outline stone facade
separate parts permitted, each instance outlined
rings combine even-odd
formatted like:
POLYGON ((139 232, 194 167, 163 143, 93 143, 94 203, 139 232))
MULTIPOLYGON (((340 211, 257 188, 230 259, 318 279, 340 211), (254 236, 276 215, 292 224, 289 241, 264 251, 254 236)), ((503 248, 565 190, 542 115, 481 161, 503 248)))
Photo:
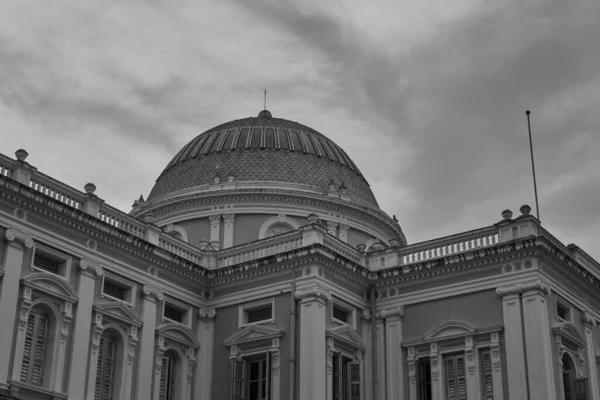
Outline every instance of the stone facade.
MULTIPOLYGON (((360 211, 360 206, 324 191, 321 197, 278 189, 210 190, 201 196, 185 193, 167 200, 137 201, 130 216, 107 205, 88 184, 83 193, 40 173, 18 152, 17 161, 0 154, 0 338, 0 397, 23 399, 200 400, 222 399, 475 400, 599 400, 600 308, 600 265, 577 246, 561 244, 523 207, 519 218, 505 213, 501 221, 480 229, 407 246, 398 225, 376 208, 360 211)), ((232 184, 233 178, 214 185, 232 184)))

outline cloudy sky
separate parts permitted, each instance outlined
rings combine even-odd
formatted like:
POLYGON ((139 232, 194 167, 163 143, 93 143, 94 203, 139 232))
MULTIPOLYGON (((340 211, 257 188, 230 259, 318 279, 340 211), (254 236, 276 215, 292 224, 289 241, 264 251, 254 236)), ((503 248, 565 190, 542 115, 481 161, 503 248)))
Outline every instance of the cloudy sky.
POLYGON ((383 210, 398 217, 410 243, 497 223, 504 208, 517 212, 522 203, 534 204, 525 109, 531 109, 542 224, 566 244, 574 242, 600 261, 600 24, 599 0, 327 0, 232 0, 210 1, 184 0, 1 0, 0 5, 0 152, 13 157, 15 149, 24 148, 30 153, 29 161, 43 172, 80 189, 90 180, 98 186, 97 195, 126 212, 139 194, 147 195, 160 171, 184 144, 201 132, 228 120, 256 115, 262 107, 263 87, 269 89, 268 106, 275 116, 298 121, 327 135, 347 151, 369 180, 383 210))

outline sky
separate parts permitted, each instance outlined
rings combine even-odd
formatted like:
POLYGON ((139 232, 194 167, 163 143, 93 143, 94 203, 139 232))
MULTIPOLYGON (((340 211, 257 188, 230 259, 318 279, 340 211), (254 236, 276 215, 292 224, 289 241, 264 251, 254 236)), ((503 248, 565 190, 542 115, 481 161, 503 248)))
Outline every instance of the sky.
POLYGON ((525 110, 530 109, 542 225, 564 243, 575 243, 600 261, 600 248, 600 3, 596 0, 370 0, 220 0, 90 0, 4 0, 0 2, 0 152, 14 158, 15 150, 25 148, 30 154, 27 161, 46 174, 80 189, 89 181, 97 185, 96 195, 127 213, 140 193, 146 197, 161 171, 180 148, 197 135, 225 121, 256 115, 263 107, 263 89, 268 88, 268 109, 277 117, 296 121, 320 131, 345 149, 369 181, 383 211, 398 218, 409 244, 494 224, 508 207, 517 215, 522 204, 535 205, 525 110))

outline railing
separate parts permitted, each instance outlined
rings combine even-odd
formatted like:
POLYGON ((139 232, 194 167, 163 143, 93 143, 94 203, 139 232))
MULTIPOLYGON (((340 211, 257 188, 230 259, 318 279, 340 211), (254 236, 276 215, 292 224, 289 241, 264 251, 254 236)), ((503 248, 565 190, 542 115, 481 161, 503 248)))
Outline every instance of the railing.
POLYGON ((74 188, 68 188, 61 187, 60 189, 56 186, 67 186, 61 184, 57 185, 53 182, 49 184, 48 180, 41 176, 35 176, 37 177, 30 180, 30 187, 35 190, 54 199, 64 203, 76 209, 81 209, 83 202, 83 193, 73 194, 77 192, 74 188), (66 192, 71 192, 71 194, 67 194, 66 192))
POLYGON ((115 208, 106 204, 103 204, 100 209, 97 217, 104 222, 138 237, 143 238, 146 228, 143 223, 115 208))
POLYGON ((499 240, 497 227, 488 227, 433 240, 415 244, 400 249, 401 260, 402 264, 409 264, 447 256, 490 246, 497 244, 499 240))
POLYGON ((358 250, 347 244, 331 237, 332 236, 325 235, 323 243, 325 247, 338 253, 342 255, 352 261, 357 263, 361 260, 361 255, 358 250))
POLYGON ((159 238, 159 247, 169 252, 185 259, 198 265, 201 265, 203 254, 199 249, 194 246, 175 238, 170 235, 166 234, 161 234, 159 238))
POLYGON ((302 247, 302 233, 295 231, 275 236, 266 240, 264 239, 259 242, 254 242, 225 249, 222 253, 217 256, 217 268, 225 267, 281 253, 302 247))

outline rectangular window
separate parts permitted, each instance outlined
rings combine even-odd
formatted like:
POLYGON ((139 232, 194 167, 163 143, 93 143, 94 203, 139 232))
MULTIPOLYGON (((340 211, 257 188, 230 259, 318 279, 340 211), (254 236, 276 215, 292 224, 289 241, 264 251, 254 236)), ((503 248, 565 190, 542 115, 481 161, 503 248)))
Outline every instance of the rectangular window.
POLYGON ((560 320, 565 321, 570 321, 570 307, 566 305, 561 302, 557 301, 557 306, 556 308, 557 312, 557 316, 560 320))
POLYGON ((356 328, 356 309, 350 305, 336 298, 332 299, 330 308, 331 314, 331 322, 339 324, 347 324, 355 328, 356 328))
POLYGON ((111 338, 103 336, 100 339, 98 354, 97 368, 94 400, 113 400, 113 386, 114 378, 115 360, 116 342, 111 338))
POLYGON ((491 356, 491 350, 486 350, 481 352, 482 383, 483 393, 483 400, 494 400, 493 383, 492 369, 491 356))
POLYGON ((269 400, 271 397, 271 365, 270 352, 249 357, 233 360, 232 366, 233 370, 232 375, 232 396, 233 400, 269 400))
POLYGON ((350 358, 340 353, 336 353, 333 355, 332 382, 332 394, 333 400, 360 400, 361 396, 361 374, 360 363, 354 361, 350 358))
POLYGON ((103 288, 103 294, 107 295, 116 299, 122 300, 126 301, 126 295, 129 288, 116 282, 106 279, 105 278, 103 288))
POLYGON ((432 400, 431 372, 431 363, 429 359, 423 359, 418 361, 417 368, 417 384, 418 400, 432 400))
POLYGON ((48 324, 48 320, 45 315, 30 311, 27 324, 26 330, 22 364, 20 377, 21 381, 41 386, 43 382, 43 375, 45 348, 47 338, 48 324))
POLYGON ((333 306, 333 318, 339 321, 344 323, 348 323, 348 312, 335 304, 333 306))
POLYGON ((239 314, 238 327, 242 327, 247 325, 263 323, 274 323, 274 298, 269 299, 261 300, 252 303, 241 305, 239 307, 239 314))
POLYGON ((247 323, 255 323, 268 320, 271 320, 272 316, 272 304, 267 304, 269 305, 264 305, 259 307, 248 309, 246 310, 247 316, 247 323))
POLYGON ((175 322, 182 323, 183 323, 184 316, 186 311, 179 308, 169 303, 165 302, 163 316, 168 319, 175 322))
POLYGON ((61 265, 63 261, 55 258, 49 255, 36 251, 34 257, 33 266, 42 270, 49 272, 53 274, 59 275, 61 265))
POLYGON ((446 395, 446 400, 467 400, 465 365, 465 359, 464 355, 457 355, 455 356, 449 356, 445 358, 445 373, 446 395))

